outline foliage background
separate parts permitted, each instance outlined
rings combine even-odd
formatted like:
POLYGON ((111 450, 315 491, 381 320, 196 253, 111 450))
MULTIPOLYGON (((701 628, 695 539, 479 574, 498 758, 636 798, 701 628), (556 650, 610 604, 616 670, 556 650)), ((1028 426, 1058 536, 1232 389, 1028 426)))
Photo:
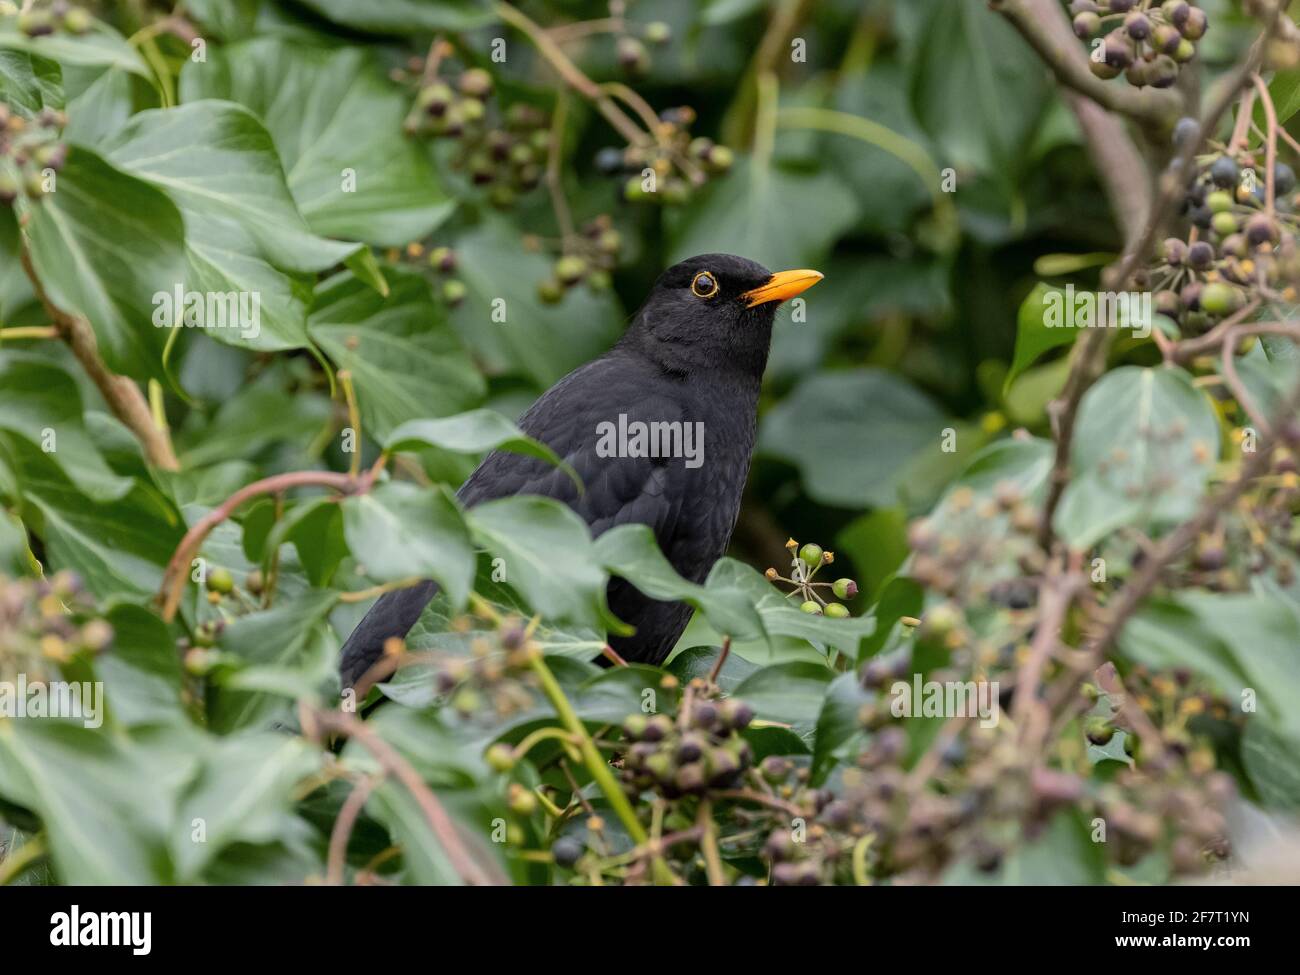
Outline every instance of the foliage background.
MULTIPOLYGON (((453 167, 447 142, 402 133, 414 92, 389 77, 439 33, 454 39, 460 60, 491 69, 501 98, 551 108, 559 83, 529 41, 476 0, 189 0, 175 11, 207 41, 205 64, 175 34, 148 28, 172 10, 147 2, 95 4, 91 34, 26 40, 0 20, 0 91, 11 104, 63 108, 70 151, 53 195, 0 213, 0 324, 21 329, 50 323, 19 258, 24 240, 51 302, 88 317, 108 367, 158 391, 179 465, 151 465, 64 343, 13 338, 0 346, 0 562, 11 576, 74 569, 116 634, 113 652, 82 664, 108 682, 111 719, 102 731, 0 722, 0 781, 11 850, 38 836, 42 849, 17 882, 295 882, 325 874, 325 844, 347 787, 318 748, 298 735, 297 698, 330 702, 337 647, 367 607, 338 595, 423 572, 467 589, 477 540, 546 554, 555 578, 519 582, 529 604, 558 622, 547 651, 574 659, 559 671, 592 723, 637 710, 633 685, 586 667, 603 579, 618 553, 598 552, 557 513, 509 506, 476 521, 395 482, 342 504, 258 499, 213 531, 201 552, 244 584, 249 571, 278 562, 274 605, 240 607, 199 669, 185 669, 174 645, 221 612, 188 586, 177 622, 164 624, 153 598, 186 527, 247 483, 290 470, 348 471, 339 432, 350 423, 338 370, 354 382, 367 467, 383 445, 404 444, 403 480, 457 485, 495 434, 434 433, 401 425, 484 407, 513 418, 558 377, 607 348, 664 266, 694 253, 729 250, 776 268, 816 267, 827 277, 807 298, 807 322, 778 324, 760 411, 759 446, 732 555, 755 569, 786 564, 785 537, 819 540, 863 590, 852 609, 866 616, 908 555, 907 520, 931 510, 980 450, 1018 430, 1048 435, 1046 405, 1064 386, 1069 349, 1049 349, 1018 314, 1038 283, 1090 285, 1123 244, 1075 121, 1049 73, 1012 28, 981 0, 631 3, 631 22, 667 21, 673 34, 632 86, 656 109, 689 104, 699 116, 691 130, 733 147, 737 162, 680 206, 631 205, 592 159, 619 138, 584 99, 569 96, 560 177, 577 221, 609 213, 624 242, 610 291, 575 288, 553 306, 535 294, 550 262, 528 236, 555 237, 555 218, 544 188, 525 193, 503 211, 453 167), (261 291, 262 335, 153 329, 147 319, 152 292, 180 280, 205 289, 261 291), (412 244, 453 247, 468 295, 456 308, 412 244), (807 41, 807 63, 762 52, 775 23, 807 41), (42 454, 36 430, 57 428, 59 450, 42 454), (493 37, 509 37, 506 63, 487 60, 493 37), (191 843, 188 822, 207 819, 207 843, 191 843), (509 323, 491 322, 492 299, 507 299, 509 323), (342 169, 357 171, 357 193, 338 192, 342 169), (809 125, 875 122, 839 135, 809 125), (763 68, 776 71, 776 90, 755 83, 763 68), (956 193, 939 188, 944 169, 955 171, 956 193), (956 430, 955 453, 941 449, 944 429, 956 430)), ((374 721, 473 833, 505 812, 500 784, 480 756, 492 733, 442 724, 415 683, 374 721)), ((826 645, 840 640, 866 658, 858 639, 814 630, 812 642, 779 620, 734 647, 748 686, 760 715, 792 725, 805 750, 825 751, 826 645)), ((1199 644, 1228 692, 1254 680, 1252 639, 1274 646, 1280 715, 1300 692, 1295 596, 1272 593, 1260 613, 1240 605, 1242 634, 1207 597, 1199 604, 1220 644, 1199 644)), ((358 829, 353 866, 395 841, 403 850, 388 879, 447 883, 456 877, 405 793, 390 780, 377 788, 358 829)), ((1267 807, 1296 808, 1298 726, 1279 717, 1238 760, 1242 788, 1267 807)), ((1213 0, 1200 57, 1210 75, 1236 60, 1252 32, 1237 5, 1213 0)), ((1102 879, 1072 836, 1005 876, 1023 880, 1102 879)), ((593 79, 621 78, 611 38, 598 35, 565 48, 593 79)), ((606 16, 601 3, 524 4, 542 25, 606 16)), ((1151 345, 1122 337, 1112 360, 1145 367, 1159 361, 1151 345)), ((550 868, 501 854, 501 865, 516 882, 547 882, 550 868)), ((1046 453, 1015 451, 1029 487, 1042 482, 1046 453)), ((720 638, 701 613, 682 646, 716 646, 720 638)), ((1181 515, 1144 510, 1129 521, 1154 532, 1181 515)), ((1261 386, 1285 386, 1263 361, 1251 365, 1261 386)), ((1187 471, 1191 503, 1204 492, 1204 475, 1187 471)), ((1212 440, 1228 422, 1205 407, 1212 440)), ((442 647, 434 621, 425 645, 442 647)))

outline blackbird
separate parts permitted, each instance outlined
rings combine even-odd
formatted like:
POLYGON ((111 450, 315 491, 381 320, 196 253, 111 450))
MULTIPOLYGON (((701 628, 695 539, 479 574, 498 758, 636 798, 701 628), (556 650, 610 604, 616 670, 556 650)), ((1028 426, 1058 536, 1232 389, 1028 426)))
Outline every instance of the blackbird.
MULTIPOLYGON (((755 438, 757 403, 777 306, 821 280, 822 274, 808 269, 773 273, 749 259, 710 253, 686 260, 665 271, 617 344, 609 352, 558 380, 517 422, 522 431, 547 445, 580 475, 582 491, 566 472, 538 459, 501 451, 491 452, 461 487, 457 497, 466 506, 522 493, 562 500, 588 523, 594 537, 621 523, 648 524, 664 554, 681 576, 700 583, 727 548, 737 517, 755 438)), ((625 579, 613 578, 606 594, 613 614, 636 628, 631 636, 611 636, 610 646, 627 661, 659 664, 667 657, 690 619, 689 605, 647 598, 625 579)), ((343 647, 340 671, 343 687, 352 687, 380 656, 386 639, 405 636, 438 588, 431 581, 382 595, 359 624, 343 647)))

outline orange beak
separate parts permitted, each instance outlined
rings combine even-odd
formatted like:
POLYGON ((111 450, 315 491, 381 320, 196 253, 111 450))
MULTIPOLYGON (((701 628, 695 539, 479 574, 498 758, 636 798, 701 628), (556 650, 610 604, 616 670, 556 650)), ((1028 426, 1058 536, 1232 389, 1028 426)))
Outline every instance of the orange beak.
POLYGON ((818 271, 806 269, 780 271, 772 275, 765 284, 742 294, 741 298, 746 301, 746 307, 750 308, 773 301, 782 302, 798 295, 821 280, 824 276, 818 271))

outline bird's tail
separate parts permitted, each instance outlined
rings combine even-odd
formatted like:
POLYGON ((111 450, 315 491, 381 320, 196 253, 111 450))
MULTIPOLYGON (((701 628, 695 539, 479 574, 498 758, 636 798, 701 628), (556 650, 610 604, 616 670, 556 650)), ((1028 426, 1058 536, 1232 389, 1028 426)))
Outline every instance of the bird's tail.
POLYGON ((428 580, 418 585, 389 592, 379 598, 347 640, 342 648, 339 668, 342 687, 346 689, 354 686, 382 655, 385 642, 392 637, 405 637, 429 602, 440 589, 435 582, 428 580))

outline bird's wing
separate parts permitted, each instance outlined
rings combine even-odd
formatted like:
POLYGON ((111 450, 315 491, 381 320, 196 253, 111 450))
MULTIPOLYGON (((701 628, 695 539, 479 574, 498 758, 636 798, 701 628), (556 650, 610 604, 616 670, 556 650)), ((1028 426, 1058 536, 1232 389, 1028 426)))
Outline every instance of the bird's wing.
MULTIPOLYGON (((590 525, 594 536, 618 524, 641 523, 651 527, 665 552, 671 545, 685 492, 677 481, 683 474, 681 461, 663 457, 601 457, 597 450, 602 422, 618 425, 621 413, 631 422, 672 422, 684 420, 682 403, 670 395, 661 378, 645 373, 640 365, 624 357, 611 355, 583 366, 557 383, 521 417, 518 425, 528 435, 546 444, 580 476, 582 491, 565 471, 538 459, 502 451, 491 452, 461 487, 458 496, 466 508, 490 500, 524 494, 547 496, 567 504, 590 525)), ((352 686, 380 656, 385 639, 406 635, 438 588, 433 582, 383 595, 374 605, 343 646, 340 669, 344 687, 352 686)), ((622 580, 614 579, 609 592, 610 606, 617 616, 631 588, 622 580)))
POLYGON ((663 544, 669 539, 679 511, 682 461, 664 457, 602 456, 598 449, 605 423, 617 434, 623 416, 627 424, 683 421, 683 405, 659 382, 646 381, 645 373, 626 359, 610 357, 593 361, 556 384, 518 421, 522 431, 549 446, 580 477, 581 490, 565 470, 531 457, 505 452, 491 453, 463 485, 458 496, 467 507, 487 500, 522 494, 542 495, 564 502, 583 518, 596 536, 617 524, 638 523, 649 525, 663 544))

